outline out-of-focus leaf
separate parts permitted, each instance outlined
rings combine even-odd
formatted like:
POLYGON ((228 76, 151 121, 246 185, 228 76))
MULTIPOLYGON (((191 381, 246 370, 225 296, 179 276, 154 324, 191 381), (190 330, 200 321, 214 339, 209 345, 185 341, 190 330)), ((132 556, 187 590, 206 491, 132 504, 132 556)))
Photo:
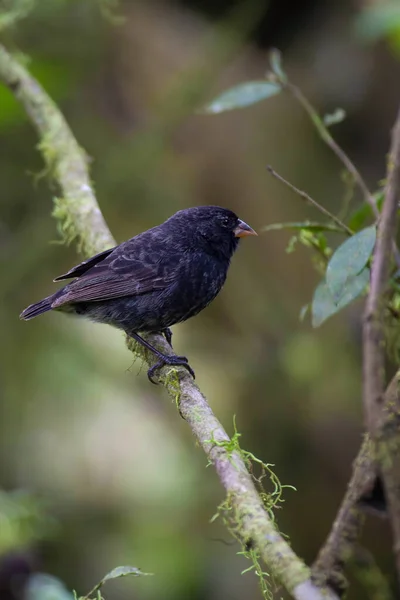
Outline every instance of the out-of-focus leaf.
POLYGON ((345 287, 337 304, 333 298, 325 279, 318 285, 314 293, 311 310, 312 318, 312 327, 318 327, 330 317, 345 307, 361 295, 366 290, 370 277, 370 271, 367 266, 357 275, 347 280, 345 287))
MULTIPOLYGON (((370 205, 365 201, 352 212, 349 218, 348 223, 349 228, 356 232, 361 230, 366 225, 368 221, 375 220, 375 216, 370 205)), ((380 190, 373 194, 373 199, 377 208, 379 212, 381 212, 384 198, 384 190, 380 190)))
POLYGON ((34 7, 34 0, 21 0, 15 1, 6 0, 1 3, 0 8, 0 31, 4 30, 15 25, 18 21, 26 17, 34 7))
POLYGON ((286 74, 282 68, 281 59, 281 52, 277 49, 273 49, 270 53, 270 62, 271 68, 274 74, 283 82, 287 80, 287 78, 286 74))
POLYGON ((40 573, 33 575, 29 579, 24 594, 25 600, 73 600, 74 598, 73 594, 69 592, 61 581, 55 577, 45 574, 40 573))
POLYGON ((252 81, 241 84, 230 89, 223 93, 202 109, 201 112, 208 114, 215 114, 235 109, 246 107, 278 94, 282 90, 278 84, 264 81, 252 81))
POLYGON ((376 205, 379 211, 380 212, 381 212, 383 204, 384 198, 384 190, 380 190, 374 194, 373 195, 376 205))
POLYGON ((303 305, 301 309, 299 314, 299 318, 300 322, 303 322, 311 308, 311 304, 309 303, 304 305, 303 305))
POLYGON ((261 231, 268 231, 288 229, 291 230, 301 230, 303 229, 314 232, 329 231, 334 232, 343 233, 342 229, 335 225, 319 223, 320 222, 303 221, 305 222, 293 222, 277 223, 266 226, 261 229, 261 231))
POLYGON ((363 39, 369 41, 374 41, 381 38, 396 32, 400 29, 400 4, 397 0, 390 2, 374 4, 362 11, 356 21, 356 33, 363 39))
POLYGON ((18 548, 25 547, 37 540, 43 539, 54 533, 55 521, 47 515, 44 505, 34 496, 26 492, 20 491, 8 492, 0 491, 0 555, 18 548))
POLYGON ((326 126, 329 127, 333 125, 337 124, 341 122, 346 118, 346 114, 343 108, 337 108, 333 113, 327 114, 323 117, 323 121, 326 126))
POLYGON ((348 224, 349 228, 356 232, 360 231, 365 226, 367 222, 374 218, 374 216, 370 205, 365 202, 362 204, 353 211, 349 217, 348 224))
POLYGON ((122 25, 126 20, 123 15, 118 13, 120 9, 120 0, 99 0, 100 9, 104 17, 113 25, 122 25))
POLYGON ((376 236, 376 227, 372 226, 358 232, 339 246, 330 259, 326 271, 326 281, 333 299, 337 304, 345 293, 349 281, 356 277, 363 269, 367 263, 372 253, 375 244, 376 236))

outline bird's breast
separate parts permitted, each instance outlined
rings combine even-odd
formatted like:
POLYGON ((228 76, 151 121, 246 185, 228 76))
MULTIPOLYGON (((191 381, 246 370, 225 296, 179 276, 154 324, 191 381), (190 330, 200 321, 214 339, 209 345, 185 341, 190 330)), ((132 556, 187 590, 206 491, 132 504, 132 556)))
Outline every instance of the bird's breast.
POLYGON ((205 308, 217 295, 221 289, 225 281, 229 264, 226 265, 219 262, 203 258, 192 261, 187 268, 182 269, 179 279, 174 286, 176 297, 176 305, 179 309, 176 322, 181 322, 195 315, 205 308))

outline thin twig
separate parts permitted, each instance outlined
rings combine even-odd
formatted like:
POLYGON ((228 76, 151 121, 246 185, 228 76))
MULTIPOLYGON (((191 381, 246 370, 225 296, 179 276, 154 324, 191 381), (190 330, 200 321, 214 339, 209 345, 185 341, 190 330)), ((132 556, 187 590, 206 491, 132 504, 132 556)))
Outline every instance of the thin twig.
POLYGON ((368 429, 375 446, 376 457, 381 474, 388 503, 394 540, 394 550, 398 575, 400 582, 400 433, 399 429, 400 413, 396 405, 384 408, 383 403, 385 384, 385 333, 384 326, 385 296, 388 286, 390 273, 393 263, 393 245, 397 229, 397 213, 400 196, 400 109, 393 129, 385 194, 381 217, 378 225, 376 245, 371 270, 370 290, 366 304, 363 328, 363 405, 368 429))
POLYGON ((359 171, 349 157, 337 143, 334 139, 318 113, 299 88, 287 80, 279 80, 282 87, 290 92, 295 99, 301 104, 308 114, 318 133, 321 138, 326 144, 335 154, 346 168, 351 174, 361 190, 365 200, 371 207, 371 208, 377 220, 379 217, 379 212, 374 199, 363 178, 359 171))
POLYGON ((304 200, 316 208, 320 212, 325 216, 335 223, 341 230, 349 236, 352 236, 354 233, 349 227, 327 209, 321 205, 305 192, 301 190, 292 184, 282 176, 275 171, 270 165, 267 165, 267 169, 270 174, 288 187, 299 196, 304 200))
MULTIPOLYGON (((302 106, 308 114, 322 141, 332 150, 352 176, 363 194, 365 200, 370 206, 376 220, 379 220, 380 214, 376 202, 365 181, 361 174, 349 157, 337 143, 331 134, 330 131, 317 111, 297 86, 290 82, 284 74, 275 70, 271 77, 281 85, 282 89, 287 90, 302 106)), ((393 251, 397 266, 400 268, 400 253, 397 247, 395 239, 393 242, 393 251)))
MULTIPOLYGON (((193 433, 214 466, 225 489, 236 528, 244 544, 251 540, 266 564, 271 576, 281 583, 296 600, 336 600, 337 596, 330 590, 318 587, 311 581, 309 569, 296 555, 286 540, 282 537, 265 508, 241 456, 238 452, 228 450, 229 437, 213 413, 205 398, 191 377, 182 369, 176 370, 179 378, 171 374, 170 368, 166 367, 161 370, 160 380, 177 404, 181 414, 189 424, 193 433)), ((86 255, 101 251, 114 241, 102 216, 88 178, 86 160, 75 139, 58 109, 30 73, 10 55, 4 47, 0 46, 0 78, 14 93, 25 109, 42 140, 41 147, 45 157, 51 156, 52 172, 62 191, 64 199, 57 215, 61 222, 68 225, 70 235, 79 235, 82 249, 86 255)), ((170 351, 164 338, 159 335, 152 335, 147 338, 164 352, 170 351)), ((152 360, 145 352, 130 340, 128 346, 143 359, 152 360)))

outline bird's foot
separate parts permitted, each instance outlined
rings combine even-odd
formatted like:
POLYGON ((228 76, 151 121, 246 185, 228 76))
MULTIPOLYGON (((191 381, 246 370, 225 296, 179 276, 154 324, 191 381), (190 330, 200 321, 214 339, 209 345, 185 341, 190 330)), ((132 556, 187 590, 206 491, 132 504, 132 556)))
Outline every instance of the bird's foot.
MULTIPOLYGON (((158 358, 158 362, 148 370, 148 379, 155 384, 157 383, 152 379, 156 371, 165 365, 176 366, 181 366, 187 369, 194 379, 196 375, 188 363, 188 359, 183 356, 178 356, 174 354, 169 356, 164 354, 136 332, 129 332, 129 336, 131 337, 154 354, 158 358)), ((167 341, 170 341, 172 334, 168 328, 162 331, 166 337, 167 341)))
POLYGON ((152 379, 156 371, 166 365, 175 366, 181 366, 187 369, 191 376, 195 379, 195 374, 193 370, 188 363, 188 359, 184 356, 170 355, 172 356, 163 355, 165 356, 160 357, 158 361, 149 369, 147 374, 150 381, 154 384, 158 383, 152 379))
POLYGON ((170 328, 164 328, 166 329, 162 330, 162 334, 163 334, 167 342, 170 346, 172 349, 172 332, 170 328))

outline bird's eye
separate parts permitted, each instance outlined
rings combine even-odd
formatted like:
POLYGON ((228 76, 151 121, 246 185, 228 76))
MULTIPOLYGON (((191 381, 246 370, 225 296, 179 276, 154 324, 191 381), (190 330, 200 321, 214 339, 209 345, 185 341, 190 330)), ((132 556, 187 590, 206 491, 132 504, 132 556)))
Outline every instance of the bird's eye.
POLYGON ((229 217, 226 216, 222 218, 222 225, 224 226, 228 226, 230 221, 229 217))

